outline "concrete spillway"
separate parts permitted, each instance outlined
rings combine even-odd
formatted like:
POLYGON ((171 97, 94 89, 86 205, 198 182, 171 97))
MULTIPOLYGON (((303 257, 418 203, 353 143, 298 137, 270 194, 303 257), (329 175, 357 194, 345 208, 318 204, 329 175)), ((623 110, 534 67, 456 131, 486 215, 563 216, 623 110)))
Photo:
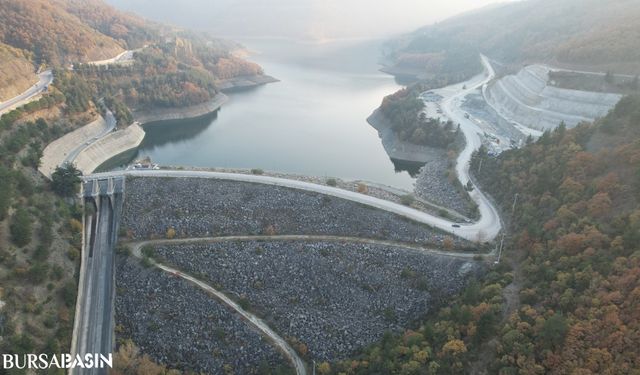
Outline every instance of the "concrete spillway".
POLYGON ((110 133, 87 147, 81 151, 75 160, 76 167, 86 175, 90 174, 99 166, 107 161, 111 158, 124 152, 137 148, 142 142, 145 136, 145 132, 139 124, 134 124, 124 129, 110 133))
MULTIPOLYGON (((124 178, 110 178, 106 179, 88 179, 84 181, 82 191, 86 206, 91 205, 95 211, 88 210, 84 216, 84 235, 78 293, 71 349, 73 356, 97 353, 106 356, 112 353, 114 344, 114 309, 113 305, 115 296, 114 273, 114 247, 117 239, 118 225, 123 203, 124 178)), ((104 368, 75 368, 70 371, 70 375, 106 375, 108 371, 104 368)))
POLYGON ((621 95, 614 94, 582 91, 559 88, 548 85, 550 68, 540 65, 532 65, 524 68, 516 74, 504 77, 490 84, 484 92, 486 101, 505 119, 516 122, 527 127, 543 131, 556 128, 563 120, 570 128, 584 121, 591 122, 597 118, 605 116, 612 107, 621 99, 621 95))

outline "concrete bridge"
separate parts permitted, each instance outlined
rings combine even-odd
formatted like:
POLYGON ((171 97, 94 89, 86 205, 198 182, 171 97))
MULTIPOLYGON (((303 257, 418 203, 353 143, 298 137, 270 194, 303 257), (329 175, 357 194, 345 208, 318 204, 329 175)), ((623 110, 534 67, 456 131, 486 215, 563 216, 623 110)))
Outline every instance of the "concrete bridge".
MULTIPOLYGON (((115 296, 114 249, 117 238, 119 218, 121 213, 125 181, 124 177, 96 178, 89 176, 82 183, 81 193, 85 208, 83 219, 84 231, 83 236, 81 265, 72 344, 72 355, 99 354, 107 356, 112 353, 114 345, 114 300, 115 296)), ((70 371, 71 374, 107 374, 108 369, 87 369, 77 368, 70 371)))

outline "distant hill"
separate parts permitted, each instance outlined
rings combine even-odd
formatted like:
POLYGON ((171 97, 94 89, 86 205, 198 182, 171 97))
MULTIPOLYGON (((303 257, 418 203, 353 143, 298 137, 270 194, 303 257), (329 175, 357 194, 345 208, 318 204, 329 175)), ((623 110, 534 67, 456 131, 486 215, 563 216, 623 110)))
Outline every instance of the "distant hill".
POLYGON ((360 0, 281 0, 274 1, 252 0, 104 0, 121 9, 126 9, 152 19, 198 30, 206 30, 215 34, 235 39, 271 37, 310 41, 323 41, 341 39, 387 37, 412 30, 429 23, 444 19, 458 13, 458 9, 483 6, 488 3, 504 0, 453 0, 441 1, 408 0, 382 1, 360 0))
POLYGON ((526 0, 524 1, 495 5, 461 15, 433 25, 422 28, 393 42, 389 51, 390 69, 396 73, 423 74, 461 73, 468 75, 481 70, 479 63, 474 57, 479 51, 507 64, 519 64, 533 62, 543 62, 561 66, 591 70, 633 74, 640 74, 640 0, 526 0))
POLYGON ((157 38, 157 27, 136 16, 121 12, 98 0, 2 0, 0 6, 0 101, 15 95, 27 88, 36 81, 34 74, 38 66, 42 64, 55 67, 77 62, 83 62, 111 58, 128 48, 137 47, 152 39, 157 38))
POLYGON ((45 63, 56 65, 60 65, 74 61, 81 61, 98 60, 113 57, 124 50, 125 44, 110 37, 95 29, 80 18, 66 9, 71 4, 67 1, 59 0, 9 0, 0 2, 0 42, 21 49, 31 52, 35 64, 45 63))
MULTIPOLYGON (((99 78, 111 82, 109 93, 128 97, 115 87, 116 81, 130 85, 134 77, 140 79, 155 74, 172 74, 178 76, 166 81, 172 83, 174 94, 163 93, 165 101, 176 104, 175 97, 181 91, 190 92, 176 86, 190 80, 198 89, 200 99, 204 100, 215 92, 213 81, 231 79, 237 76, 263 74, 260 67, 236 57, 230 53, 239 47, 236 43, 216 39, 149 21, 130 13, 123 12, 100 0, 2 0, 0 4, 0 102, 23 91, 37 81, 34 73, 42 65, 63 72, 71 63, 77 67, 84 62, 110 59, 124 51, 151 45, 149 51, 137 53, 144 62, 120 71, 118 79, 111 77, 99 78)), ((89 89, 80 90, 83 97, 90 94, 89 89)), ((59 73, 59 84, 63 85, 64 80, 59 73)), ((97 79, 96 72, 87 79, 97 79)))
POLYGON ((76 16, 92 28, 124 44, 127 49, 133 49, 141 47, 150 41, 157 39, 159 35, 166 31, 166 27, 146 20, 134 14, 122 11, 100 0, 56 0, 68 12, 76 16))

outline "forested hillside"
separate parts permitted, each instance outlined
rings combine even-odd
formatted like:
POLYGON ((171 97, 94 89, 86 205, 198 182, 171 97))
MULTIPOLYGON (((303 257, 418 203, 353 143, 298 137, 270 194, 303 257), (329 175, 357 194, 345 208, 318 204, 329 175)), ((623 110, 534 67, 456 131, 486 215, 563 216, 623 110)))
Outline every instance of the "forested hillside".
POLYGON ((92 28, 75 15, 68 12, 61 6, 61 1, 41 0, 10 0, 0 2, 0 42, 28 51, 33 52, 33 62, 37 65, 43 63, 57 65, 78 61, 100 60, 112 57, 124 50, 124 45, 92 28))
POLYGON ((395 65, 391 70, 425 74, 429 76, 435 74, 454 74, 465 76, 482 71, 477 56, 479 51, 495 59, 510 64, 520 64, 524 62, 547 62, 553 64, 600 71, 634 74, 640 73, 640 50, 637 45, 640 38, 640 0, 526 0, 497 5, 456 17, 434 25, 428 26, 395 41, 390 56, 395 65))
POLYGON ((0 98, 14 96, 36 82, 36 68, 45 67, 53 70, 55 80, 40 97, 0 117, 0 353, 68 353, 72 332, 82 228, 82 211, 73 196, 79 180, 72 170, 54 174, 54 182, 49 181, 37 171, 44 147, 53 140, 96 119, 105 104, 115 113, 119 127, 132 123, 131 109, 182 106, 204 102, 217 93, 216 82, 239 75, 263 74, 258 65, 234 57, 231 53, 236 44, 145 22, 135 16, 120 12, 98 0, 0 0, 0 98), (79 63, 97 59, 112 58, 125 49, 138 49, 132 61, 107 67, 79 63))
POLYGON ((131 120, 130 110, 150 110, 156 108, 184 107, 209 101, 218 93, 217 83, 222 80, 239 76, 263 74, 262 68, 258 65, 232 56, 225 45, 216 45, 207 40, 195 36, 181 37, 177 36, 166 41, 153 44, 135 53, 134 63, 115 67, 107 67, 88 64, 78 64, 72 73, 61 68, 55 71, 56 81, 55 85, 67 94, 77 98, 81 101, 89 101, 97 97, 108 98, 110 108, 117 111, 118 118, 127 125, 131 120))
POLYGON ((384 98, 379 110, 386 120, 389 121, 394 132, 398 137, 401 140, 419 145, 442 148, 447 148, 455 141, 457 134, 456 129, 451 121, 443 122, 438 119, 428 118, 423 114, 424 102, 418 96, 420 92, 427 90, 430 86, 425 83, 402 89, 393 94, 389 95, 384 98))
POLYGON ((76 291, 76 273, 81 246, 82 216, 81 207, 68 197, 74 192, 55 194, 56 188, 37 171, 43 149, 46 144, 95 116, 90 110, 85 113, 68 113, 64 118, 52 115, 58 114, 57 108, 65 105, 65 96, 54 90, 40 99, 0 117, 0 302, 0 353, 52 353, 68 352, 71 339, 76 291), (48 121, 40 117, 56 117, 48 121))
POLYGON ((24 51, 0 43, 0 102, 12 97, 26 90, 31 85, 38 81, 37 80, 34 67, 30 60, 29 55, 24 51))
POLYGON ((569 131, 563 126, 521 149, 508 151, 493 159, 482 149, 474 157, 471 170, 476 170, 482 159, 481 184, 498 202, 509 223, 503 262, 478 283, 472 283, 458 299, 431 316, 418 328, 397 336, 390 335, 357 359, 334 364, 334 371, 349 374, 445 374, 478 372, 508 374, 634 374, 640 369, 640 151, 640 97, 629 97, 622 100, 610 115, 593 125, 582 125, 569 131))
POLYGON ((133 49, 141 47, 147 43, 156 40, 167 31, 167 27, 147 21, 133 14, 123 12, 107 4, 100 0, 55 0, 59 5, 69 13, 75 15, 85 23, 103 34, 112 38, 118 41, 128 49, 133 49))
MULTIPOLYGON (((40 67, 54 68, 59 72, 58 77, 79 78, 74 73, 62 74, 72 64, 77 66, 81 63, 112 58, 127 49, 147 48, 136 53, 136 64, 132 67, 123 66, 113 71, 85 68, 83 74, 88 83, 85 93, 90 100, 95 95, 109 95, 118 96, 120 101, 137 108, 145 108, 155 106, 181 106, 206 101, 215 93, 214 82, 243 75, 262 74, 262 69, 257 65, 232 56, 232 50, 238 47, 235 43, 218 40, 147 21, 134 15, 122 12, 98 0, 8 0, 0 3, 0 100, 5 100, 23 91, 37 81, 34 73, 40 67)), ((77 96, 77 91, 66 95, 77 96)))

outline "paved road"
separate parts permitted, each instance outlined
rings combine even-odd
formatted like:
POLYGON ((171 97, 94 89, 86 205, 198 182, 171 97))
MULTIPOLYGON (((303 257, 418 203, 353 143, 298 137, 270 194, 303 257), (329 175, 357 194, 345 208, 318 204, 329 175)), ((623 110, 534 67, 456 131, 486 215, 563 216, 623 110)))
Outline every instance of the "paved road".
POLYGON ((439 217, 393 202, 347 190, 301 181, 268 176, 240 174, 221 172, 177 170, 128 170, 124 171, 116 171, 93 174, 85 178, 103 178, 123 176, 185 178, 205 178, 255 183, 285 187, 329 195, 353 201, 400 215, 409 219, 429 225, 469 240, 474 241, 478 239, 478 233, 482 232, 483 239, 487 241, 492 240, 500 230, 500 222, 495 209, 491 211, 481 207, 481 215, 487 211, 495 213, 495 217, 491 219, 482 218, 478 223, 466 224, 461 224, 459 229, 451 226, 455 223, 443 218, 439 217))
POLYGON ((108 59, 88 62, 87 64, 94 65, 102 65, 119 64, 131 61, 133 60, 134 50, 127 50, 123 52, 112 58, 108 59))
MULTIPOLYGON (((283 352, 293 365, 298 375, 306 375, 307 373, 305 365, 294 349, 281 337, 276 333, 261 319, 241 308, 238 304, 221 292, 207 284, 189 275, 185 274, 174 268, 158 263, 151 261, 154 265, 164 271, 182 278, 210 293, 217 299, 240 315, 278 347, 283 352)), ((145 245, 154 243, 157 241, 148 241, 133 244, 133 253, 136 257, 141 258, 141 248, 145 245)))
MULTIPOLYGON (((115 171, 91 175, 87 178, 97 177, 101 178, 123 176, 157 177, 198 178, 207 178, 266 184, 286 187, 330 195, 349 200, 391 212, 416 221, 432 226, 441 230, 471 241, 491 241, 497 236, 502 227, 501 221, 497 210, 485 195, 472 183, 474 189, 469 193, 472 199, 477 203, 480 214, 480 219, 474 223, 462 224, 453 228, 454 222, 396 203, 370 196, 337 188, 300 181, 267 176, 238 174, 221 172, 174 170, 135 170, 133 171, 115 171)), ((468 81, 446 87, 437 91, 443 98, 441 104, 444 114, 455 123, 459 123, 462 131, 466 138, 466 147, 458 156, 456 169, 459 181, 465 186, 470 179, 469 164, 472 153, 480 147, 482 143, 480 135, 482 131, 472 119, 465 118, 464 112, 460 107, 462 99, 471 92, 483 86, 495 77, 495 72, 484 56, 481 56, 486 70, 485 74, 474 77, 468 81)))
POLYGON ((44 91, 46 87, 52 83, 53 79, 53 75, 51 70, 46 70, 38 75, 39 79, 38 83, 37 83, 21 94, 15 97, 4 102, 0 103, 0 116, 10 111, 27 103, 30 99, 44 91))
POLYGON ((82 151, 102 138, 107 135, 115 129, 117 122, 113 114, 110 110, 107 110, 105 118, 106 126, 102 133, 87 141, 78 145, 67 155, 62 164, 72 163, 82 151))
MULTIPOLYGON (((0 117, 4 114, 27 103, 31 99, 42 92, 52 83, 54 78, 51 70, 46 70, 38 74, 39 80, 37 83, 21 94, 4 102, 0 102, 0 117)), ((88 62, 88 64, 101 65, 105 65, 117 63, 122 63, 132 61, 134 53, 139 50, 127 50, 118 55, 113 58, 99 61, 88 62)))
MULTIPOLYGON (((51 70, 46 70, 38 74, 39 80, 37 83, 21 94, 4 102, 0 102, 0 116, 14 109, 27 103, 31 99, 45 90, 54 80, 53 74, 51 70)), ((128 50, 110 59, 88 62, 88 64, 101 65, 105 65, 117 63, 122 63, 132 61, 134 53, 139 50, 128 50)))
POLYGON ((471 156, 482 144, 481 129, 472 118, 466 118, 465 111, 461 109, 462 101, 467 95, 490 82, 495 76, 495 72, 484 56, 480 56, 485 67, 485 74, 474 77, 467 81, 439 90, 434 90, 443 97, 441 105, 444 115, 456 124, 460 124, 460 128, 466 139, 465 147, 458 157, 456 167, 459 182, 465 187, 470 180, 474 190, 468 193, 472 199, 478 206, 480 214, 480 219, 474 223, 467 225, 460 225, 466 234, 471 234, 474 238, 464 237, 473 240, 493 240, 498 234, 502 228, 500 217, 497 210, 486 196, 475 184, 471 179, 469 172, 471 156))

